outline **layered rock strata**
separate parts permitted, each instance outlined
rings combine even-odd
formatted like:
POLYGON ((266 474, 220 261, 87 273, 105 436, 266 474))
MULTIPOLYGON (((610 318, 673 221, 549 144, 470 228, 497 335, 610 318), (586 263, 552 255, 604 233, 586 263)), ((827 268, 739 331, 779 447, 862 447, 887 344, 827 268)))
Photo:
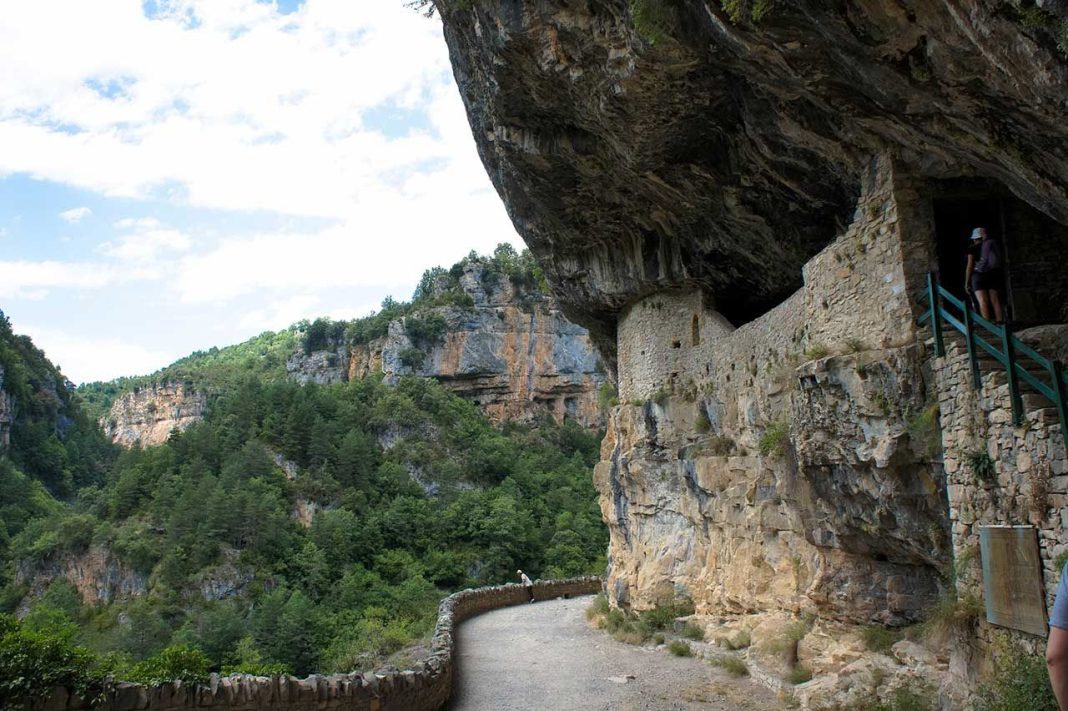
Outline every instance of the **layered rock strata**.
POLYGON ((597 401, 599 388, 606 380, 604 369, 585 329, 566 320, 552 299, 533 286, 521 284, 505 275, 486 275, 483 265, 467 262, 460 280, 460 289, 470 300, 470 306, 438 306, 390 323, 385 337, 354 345, 333 344, 329 350, 297 354, 289 361, 289 375, 302 381, 331 382, 361 378, 381 372, 388 384, 403 376, 433 377, 458 395, 475 403, 494 421, 533 421, 547 414, 559 422, 570 418, 588 427, 600 426, 604 420, 597 401), (409 332, 409 319, 424 319, 430 316, 442 318, 445 326, 440 338, 420 339, 409 332))
POLYGON ((927 450, 915 444, 909 421, 927 408, 923 345, 917 342, 905 264, 925 253, 910 242, 909 185, 885 159, 874 166, 850 228, 804 267, 805 287, 763 317, 735 329, 700 291, 663 292, 635 302, 621 317, 618 330, 620 405, 612 415, 595 478, 611 534, 608 592, 616 603, 644 609, 680 593, 695 599, 699 612, 810 611, 838 620, 898 624, 917 619, 939 591, 939 575, 948 555, 944 486, 927 450))
POLYGON ((569 318, 589 328, 612 366, 617 318, 636 299, 663 288, 700 287, 735 324, 751 319, 801 286, 800 267, 848 224, 870 156, 889 148, 909 169, 932 177, 979 175, 999 180, 1021 199, 1068 225, 1068 130, 1068 63, 1062 50, 1068 5, 1045 1, 1036 8, 1004 0, 901 2, 897 0, 855 0, 834 4, 812 2, 564 0, 438 0, 446 42, 480 155, 520 234, 537 257, 569 318))
POLYGON ((123 394, 113 403, 108 416, 100 423, 106 434, 112 441, 125 447, 158 445, 166 441, 173 430, 182 431, 203 418, 207 403, 206 395, 183 383, 163 383, 149 385, 123 394))

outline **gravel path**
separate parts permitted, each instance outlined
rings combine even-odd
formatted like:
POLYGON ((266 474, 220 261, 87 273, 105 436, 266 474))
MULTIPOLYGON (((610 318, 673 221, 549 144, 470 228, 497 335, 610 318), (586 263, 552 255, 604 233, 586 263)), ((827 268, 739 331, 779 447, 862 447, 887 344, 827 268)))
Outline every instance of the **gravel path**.
POLYGON ((584 614, 593 596, 566 600, 562 599, 512 607, 485 613, 460 625, 458 633, 458 660, 451 711, 527 711, 546 710, 583 711, 769 710, 785 708, 770 691, 746 679, 735 679, 701 659, 674 657, 662 649, 648 649, 619 643, 606 633, 589 627, 584 614))

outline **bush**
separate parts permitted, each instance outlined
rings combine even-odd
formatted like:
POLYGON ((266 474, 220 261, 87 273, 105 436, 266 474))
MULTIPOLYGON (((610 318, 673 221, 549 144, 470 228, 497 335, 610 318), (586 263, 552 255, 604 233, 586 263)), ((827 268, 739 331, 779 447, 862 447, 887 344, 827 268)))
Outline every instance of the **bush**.
POLYGON ((767 457, 778 457, 784 454, 786 445, 789 437, 789 429, 788 424, 784 421, 779 421, 770 424, 761 437, 758 443, 758 448, 761 455, 767 457))
POLYGON ((733 637, 722 637, 717 640, 717 644, 730 650, 734 651, 746 648, 751 645, 751 636, 748 631, 742 630, 733 637))
POLYGON ((1026 709, 1030 711, 1058 711, 1058 705, 1051 688, 1045 659, 1039 655, 1021 655, 1006 655, 1006 662, 996 667, 994 677, 979 689, 974 711, 1016 711, 1026 709))
POLYGON ((898 631, 889 629, 878 625, 862 627, 860 631, 860 636, 866 647, 869 651, 886 654, 890 649, 892 645, 900 639, 900 635, 898 631))
POLYGON ((936 639, 944 639, 954 637, 968 637, 973 634, 980 618, 984 613, 983 603, 975 593, 966 592, 959 595, 953 590, 949 590, 937 601, 929 611, 924 626, 927 633, 936 639))
POLYGON ((978 482, 992 482, 996 477, 996 470, 995 463, 989 454, 986 449, 980 448, 970 450, 965 453, 965 458, 967 466, 978 482))
POLYGON ((598 617, 602 617, 607 615, 611 609, 607 597, 603 592, 596 596, 594 600, 586 610, 586 619, 592 620, 598 617))
POLYGON ((412 342, 424 348, 430 347, 442 341, 447 333, 447 325, 443 316, 437 313, 432 313, 419 314, 408 316, 404 321, 405 330, 412 342))
POLYGON ((417 348, 405 348, 399 352, 398 357, 402 365, 413 370, 421 368, 425 360, 426 355, 423 351, 417 348))
POLYGON ((618 405, 619 403, 617 390, 611 383, 606 381, 600 387, 598 391, 598 406, 601 411, 606 411, 618 405))
POLYGON ((668 646, 668 650, 673 656, 686 657, 692 656, 692 650, 689 644, 680 640, 673 640, 668 646))
POLYGON ((62 685, 89 701, 101 700, 106 690, 108 671, 90 651, 74 644, 68 639, 45 632, 31 632, 21 628, 20 623, 11 616, 0 615, 0 711, 23 711, 31 700, 46 698, 56 686, 62 685))
POLYGON ((180 680, 187 684, 196 685, 207 683, 210 661, 200 650, 179 644, 168 647, 157 654, 134 665, 125 676, 127 681, 151 686, 173 681, 180 680))
POLYGON ((712 662, 714 665, 722 668, 732 676, 739 677, 747 676, 749 673, 747 666, 743 660, 733 656, 728 656, 717 659, 712 662))
POLYGON ((812 671, 806 667, 798 665, 789 671, 784 678, 787 682, 795 685, 807 682, 812 678, 812 671))
POLYGON ((682 628, 679 633, 683 638, 699 641, 703 641, 705 634, 702 628, 692 623, 686 623, 682 628))

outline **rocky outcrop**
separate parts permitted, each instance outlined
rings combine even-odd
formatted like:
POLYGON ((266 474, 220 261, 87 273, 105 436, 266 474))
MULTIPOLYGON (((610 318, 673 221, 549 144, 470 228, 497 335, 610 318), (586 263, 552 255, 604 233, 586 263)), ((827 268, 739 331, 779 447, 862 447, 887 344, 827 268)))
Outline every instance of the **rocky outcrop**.
POLYGON ((84 553, 63 555, 41 563, 30 561, 21 562, 16 571, 16 582, 28 586, 29 592, 24 599, 28 601, 39 599, 53 580, 64 578, 74 585, 86 605, 116 602, 144 596, 148 588, 148 576, 129 567, 107 547, 93 544, 84 553))
POLYGON ((14 399, 3 388, 5 371, 3 366, 0 364, 0 451, 7 449, 10 445, 10 438, 11 428, 14 421, 15 409, 14 399))
POLYGON ((871 154, 890 149, 909 170, 936 177, 974 175, 997 179, 1023 200, 1068 224, 1068 124, 1063 120, 1068 93, 1068 63, 1056 37, 1064 43, 1068 5, 1041 1, 1039 9, 1009 0, 902 2, 898 0, 853 0, 845 3, 647 0, 483 0, 467 3, 438 0, 452 63, 482 160, 520 233, 542 265, 567 317, 589 328, 612 366, 617 318, 633 300, 669 287, 700 287, 733 323, 748 321, 801 286, 801 267, 849 222, 871 154))
POLYGON ((166 441, 173 430, 183 431, 203 418, 207 402, 205 394, 181 383, 164 383, 145 386, 123 394, 112 405, 108 416, 100 423, 106 434, 112 441, 125 447, 158 445, 166 441))
POLYGON ((569 418, 591 428, 604 423, 597 401, 599 388, 607 378, 585 329, 566 320, 552 299, 534 285, 527 285, 502 274, 487 274, 483 264, 466 261, 458 284, 469 303, 420 309, 406 317, 389 323, 387 336, 349 347, 334 343, 327 350, 296 354, 289 362, 289 375, 303 382, 337 382, 381 372, 389 383, 403 376, 433 377, 457 394, 477 404, 494 421, 532 421, 547 414, 559 422, 569 418), (428 335, 415 329, 413 322, 437 319, 441 328, 428 335), (347 371, 340 367, 347 359, 347 371))

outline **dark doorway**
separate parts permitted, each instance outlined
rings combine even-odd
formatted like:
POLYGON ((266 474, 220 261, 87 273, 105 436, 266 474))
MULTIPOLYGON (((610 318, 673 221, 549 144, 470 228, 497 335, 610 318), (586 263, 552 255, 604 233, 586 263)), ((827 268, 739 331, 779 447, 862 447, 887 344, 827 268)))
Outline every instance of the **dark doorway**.
POLYGON ((1003 304, 1007 307, 1007 315, 1018 328, 1042 324, 1068 322, 1068 262, 1064 259, 1068 251, 1068 228, 1015 197, 1000 182, 976 179, 938 181, 934 190, 933 207, 940 283, 957 296, 963 298, 967 250, 972 229, 983 226, 1001 247, 1005 262, 1005 281, 1002 287, 1003 304))

